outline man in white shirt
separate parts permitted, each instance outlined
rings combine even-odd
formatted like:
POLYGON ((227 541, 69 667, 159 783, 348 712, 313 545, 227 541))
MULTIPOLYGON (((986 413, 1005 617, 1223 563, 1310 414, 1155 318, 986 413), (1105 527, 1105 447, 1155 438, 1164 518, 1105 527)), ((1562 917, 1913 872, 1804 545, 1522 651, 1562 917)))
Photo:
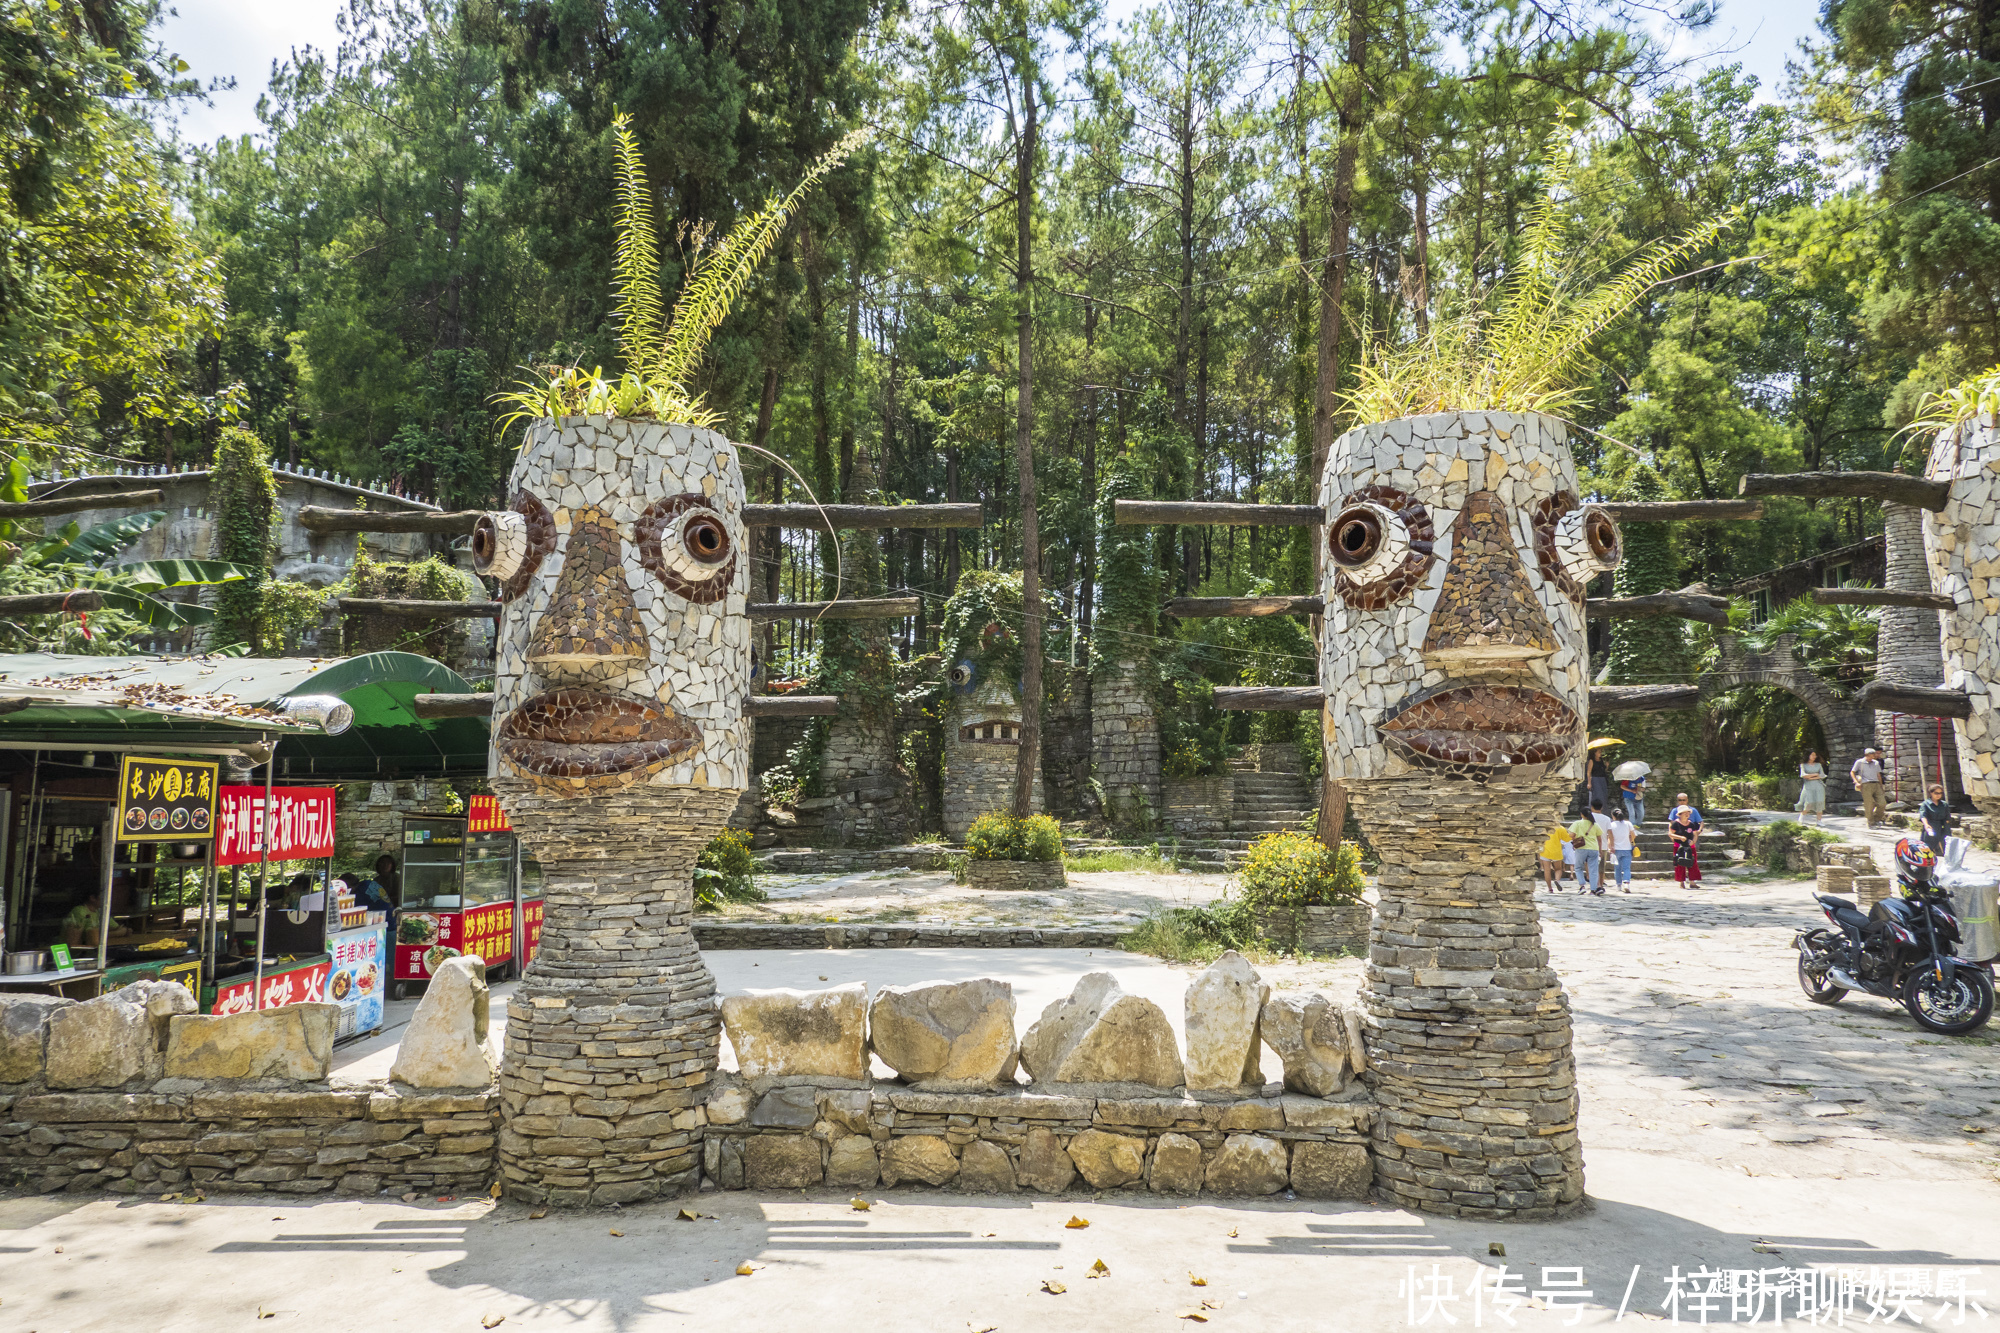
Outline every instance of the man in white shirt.
POLYGON ((1850 770, 1850 777, 1862 798, 1867 825, 1872 828, 1886 821, 1887 809, 1883 786, 1883 774, 1880 749, 1869 746, 1861 758, 1856 760, 1850 770))

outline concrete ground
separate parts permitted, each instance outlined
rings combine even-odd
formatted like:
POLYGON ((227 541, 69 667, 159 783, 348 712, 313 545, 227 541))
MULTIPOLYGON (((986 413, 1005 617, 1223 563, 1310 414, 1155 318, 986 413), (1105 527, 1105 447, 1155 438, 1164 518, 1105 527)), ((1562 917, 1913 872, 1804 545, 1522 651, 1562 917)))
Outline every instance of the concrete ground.
POLYGON ((897 869, 835 874, 760 873, 756 881, 768 896, 765 902, 728 904, 710 920, 754 922, 906 922, 973 925, 1126 926, 1167 908, 1205 903, 1221 896, 1230 878, 1222 873, 1199 873, 1168 868, 1163 871, 1069 871, 1067 888, 1044 893, 980 891, 954 881, 949 872, 897 869))
MULTIPOLYGON (((1644 880, 1630 896, 1542 895, 1547 943, 1572 997, 1591 1210, 1567 1222, 1532 1225, 1451 1222, 1372 1205, 1274 1201, 1187 1205, 1134 1194, 968 1198, 944 1192, 873 1191, 865 1213, 833 1193, 699 1195, 689 1222, 668 1204, 547 1217, 487 1199, 304 1202, 223 1198, 200 1204, 28 1197, 0 1200, 0 1330, 352 1328, 619 1330, 771 1326, 869 1330, 1169 1329, 1196 1321, 1245 1329, 1546 1328, 1639 1321, 1771 1322, 1773 1289, 1796 1315, 1799 1268, 1830 1272, 1821 1322, 1954 1324, 1958 1308, 1928 1291, 1983 1290, 1977 1306, 2000 1314, 2000 1108, 1994 1031, 1959 1039, 1930 1038, 1887 1002, 1859 997, 1822 1009, 1798 992, 1790 936, 1817 919, 1805 883, 1739 868, 1691 889, 1644 880), (1582 1312, 1564 1308, 1567 1278, 1581 1268, 1582 1312)), ((1181 996, 1194 969, 1104 950, 713 951, 707 958, 722 990, 999 975, 1013 980, 1022 1028, 1087 970, 1105 968, 1181 1022, 1181 996)), ((1359 982, 1359 960, 1261 965, 1273 985, 1350 992, 1359 982)), ((396 1035, 341 1052, 347 1076, 386 1073, 396 1035)), ((1966 1326, 1995 1322, 1967 1304, 1966 1326)))

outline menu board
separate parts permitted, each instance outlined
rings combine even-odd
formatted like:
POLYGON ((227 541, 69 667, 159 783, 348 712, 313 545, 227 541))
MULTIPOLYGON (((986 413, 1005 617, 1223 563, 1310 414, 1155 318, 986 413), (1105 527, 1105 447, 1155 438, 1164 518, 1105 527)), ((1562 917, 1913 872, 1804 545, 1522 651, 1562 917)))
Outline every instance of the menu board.
POLYGON ((537 953, 544 912, 544 900, 535 900, 522 903, 523 947, 522 966, 532 962, 537 953))
POLYGON ((489 795, 471 795, 468 804, 468 832, 475 833, 512 831, 511 823, 496 797, 489 795))
POLYGON ((336 934, 329 939, 331 966, 326 997, 352 1014, 352 1022, 343 1021, 339 1027, 343 1034, 365 1033, 378 1029, 383 1024, 383 995, 388 980, 385 951, 386 929, 379 925, 336 934))
POLYGON ((513 957, 513 930, 514 908, 512 902, 497 902, 469 909, 463 913, 463 952, 478 956, 490 966, 507 961, 513 957))
POLYGON ((396 920, 395 977, 405 980, 428 980, 445 961, 464 952, 461 933, 462 918, 459 912, 404 912, 396 920))
POLYGON ((218 786, 218 763, 130 756, 123 757, 120 773, 117 838, 121 841, 200 841, 212 838, 218 786))
MULTIPOLYGON (((336 789, 331 787, 274 787, 270 790, 272 839, 271 860, 319 859, 334 855, 336 789)), ((266 789, 260 786, 228 785, 220 787, 220 802, 216 817, 218 834, 216 865, 254 864, 262 859, 261 831, 263 823, 266 789)))

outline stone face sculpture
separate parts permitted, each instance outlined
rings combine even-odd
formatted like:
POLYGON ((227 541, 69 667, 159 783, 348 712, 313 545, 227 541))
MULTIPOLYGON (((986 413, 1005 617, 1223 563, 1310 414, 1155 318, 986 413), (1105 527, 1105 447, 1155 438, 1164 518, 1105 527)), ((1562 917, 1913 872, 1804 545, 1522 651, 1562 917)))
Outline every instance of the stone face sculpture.
POLYGON ((510 509, 485 516, 474 536, 475 566, 502 583, 493 722, 492 788, 546 872, 546 907, 538 953, 509 1004, 503 1063, 502 1187, 512 1198, 572 1204, 630 1201, 693 1187, 701 1145, 688 1129, 660 1130, 670 1114, 701 1105, 720 1041, 713 983, 690 934, 692 866, 701 849, 723 827, 749 777, 749 729, 742 712, 751 674, 744 488, 735 448, 715 432, 650 421, 578 417, 532 423, 510 478, 510 509), (629 1152, 578 1154, 578 1142, 620 1142, 637 1132, 629 1152))
MULTIPOLYGON (((994 810, 1011 810, 1020 737, 1021 711, 1018 681, 1007 677, 1008 665, 1018 671, 1018 658, 1009 652, 1008 630, 995 621, 986 624, 971 650, 948 669, 944 758, 943 821, 947 835, 961 840, 975 819, 994 810)), ((1034 811, 1044 810, 1045 792, 1038 772, 1031 797, 1034 811)))
POLYGON ((1943 688, 1966 691, 1972 699, 1972 716, 1955 721, 1959 765, 1965 792, 1984 814, 2000 813, 2000 740, 1992 717, 1993 694, 2000 685, 2000 426, 1991 415, 1983 415, 1942 431, 1935 438, 1925 473, 1929 479, 1950 483, 1944 509, 1923 514, 1923 534, 1932 590, 1952 597, 1956 608, 1942 615, 1943 688))
POLYGON ((1447 412, 1357 428, 1332 445, 1318 498, 1328 517, 1322 586, 1325 771, 1383 855, 1365 988, 1370 1058, 1378 1074, 1377 1187, 1390 1199, 1429 1211, 1470 1217, 1553 1217, 1583 1198, 1568 1004, 1542 946, 1533 890, 1533 837, 1563 809, 1581 772, 1589 698, 1582 588, 1621 559, 1618 527, 1603 509, 1579 503, 1566 426, 1551 417, 1495 412, 1447 412))

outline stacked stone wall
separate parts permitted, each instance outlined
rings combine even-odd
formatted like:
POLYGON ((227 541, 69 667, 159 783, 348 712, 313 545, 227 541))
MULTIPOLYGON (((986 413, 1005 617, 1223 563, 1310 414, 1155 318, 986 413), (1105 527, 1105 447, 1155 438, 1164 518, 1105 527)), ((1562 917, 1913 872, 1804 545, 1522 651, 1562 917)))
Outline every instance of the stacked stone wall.
POLYGON ((170 1190, 201 1193, 372 1194, 379 1192, 481 1194, 493 1181, 499 1100, 495 1092, 435 1093, 374 1084, 354 1087, 261 1089, 198 1085, 193 1091, 53 1092, 0 1088, 0 1179, 10 1186, 42 1192, 158 1193, 170 1190))
POLYGON ((402 840, 403 818, 413 814, 448 814, 451 791, 443 782, 380 781, 341 784, 337 790, 335 862, 339 866, 371 866, 382 853, 394 856, 400 868, 404 855, 402 840))
POLYGON ((1094 682, 1091 725, 1095 775, 1103 794, 1106 816, 1117 823, 1150 826, 1158 821, 1161 806, 1162 760, 1158 719, 1142 685, 1138 663, 1122 660, 1094 682))
MULTIPOLYGON (((972 824, 979 816, 995 812, 1012 813, 1019 748, 1013 745, 961 740, 953 727, 948 729, 945 747, 944 830, 947 837, 962 842, 972 824)), ((1031 809, 1039 813, 1047 808, 1045 784, 1039 772, 1034 781, 1031 809)))
POLYGON ((1370 1137, 1376 1111, 1357 1087, 1351 1100, 1330 1100, 1291 1094, 1213 1101, 1174 1096, 1092 1096, 1023 1090, 982 1093, 932 1093, 879 1082, 834 1087, 724 1076, 708 1098, 704 1167, 706 1178, 725 1189, 868 1188, 909 1184, 950 1187, 974 1193, 1082 1189, 1256 1197, 1291 1191, 1305 1198, 1366 1198, 1371 1185, 1370 1137))
POLYGON ((1235 794, 1233 774, 1225 773, 1204 778, 1163 780, 1162 821, 1168 830, 1183 837, 1201 838, 1212 837, 1229 832, 1234 814, 1235 794))

